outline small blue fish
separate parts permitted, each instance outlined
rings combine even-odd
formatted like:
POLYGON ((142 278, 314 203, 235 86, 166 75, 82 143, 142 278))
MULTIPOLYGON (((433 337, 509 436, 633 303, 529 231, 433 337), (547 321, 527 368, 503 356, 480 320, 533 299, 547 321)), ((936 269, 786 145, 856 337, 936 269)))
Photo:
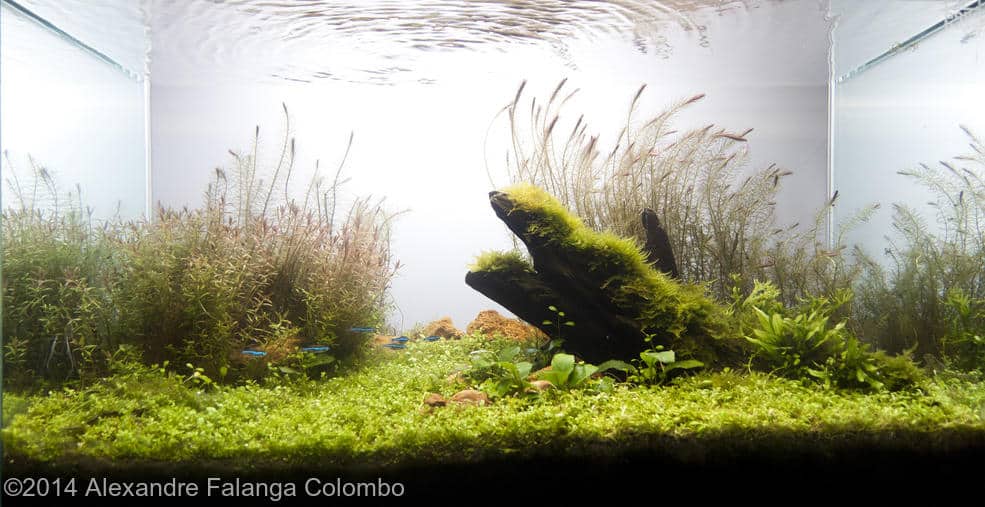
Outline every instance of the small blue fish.
POLYGON ((349 331, 362 333, 363 332, 374 332, 376 328, 368 327, 353 327, 349 329, 349 331))
POLYGON ((406 345, 405 345, 401 343, 388 343, 383 345, 384 347, 397 350, 406 348, 406 345))
POLYGON ((425 338, 424 339, 425 341, 432 342, 440 340, 440 338, 441 337, 432 335, 425 338))
POLYGON ((267 353, 262 351, 248 350, 244 350, 241 352, 245 355, 247 355, 257 357, 261 357, 266 355, 267 353))
POLYGON ((400 337, 393 338, 391 341, 395 343, 405 343, 409 341, 409 338, 405 336, 398 336, 400 337))
POLYGON ((310 352, 314 352, 316 353, 321 352, 325 352, 330 350, 330 346, 312 346, 310 347, 306 347, 302 348, 303 351, 310 352))

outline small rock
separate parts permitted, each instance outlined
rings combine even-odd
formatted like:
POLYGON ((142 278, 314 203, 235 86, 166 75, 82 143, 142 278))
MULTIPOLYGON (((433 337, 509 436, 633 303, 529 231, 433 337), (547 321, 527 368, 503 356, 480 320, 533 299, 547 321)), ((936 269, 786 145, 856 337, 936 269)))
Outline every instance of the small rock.
POLYGON ((554 388, 555 387, 550 381, 546 380, 535 380, 530 383, 533 389, 538 392, 544 391, 550 388, 554 388))
POLYGON ((373 345, 378 346, 382 346, 388 343, 392 343, 392 339, 396 337, 391 335, 376 334, 372 339, 373 345))
POLYGON ((472 322, 466 328, 467 334, 479 333, 489 337, 497 336, 521 342, 533 340, 538 342, 547 340, 547 336, 541 331, 535 327, 519 319, 510 319, 493 310, 485 310, 480 312, 472 322))
POLYGON ((423 334, 428 337, 433 336, 438 336, 445 339, 459 339, 464 333, 455 327, 451 318, 449 317, 445 317, 430 323, 424 328, 423 334))
POLYGON ((437 393, 429 393, 426 397, 424 401, 425 404, 431 407, 441 407, 447 405, 447 400, 441 395, 437 393))
POLYGON ((488 395, 484 392, 472 389, 466 389, 454 394, 451 398, 452 402, 463 404, 470 404, 482 406, 490 403, 488 395))

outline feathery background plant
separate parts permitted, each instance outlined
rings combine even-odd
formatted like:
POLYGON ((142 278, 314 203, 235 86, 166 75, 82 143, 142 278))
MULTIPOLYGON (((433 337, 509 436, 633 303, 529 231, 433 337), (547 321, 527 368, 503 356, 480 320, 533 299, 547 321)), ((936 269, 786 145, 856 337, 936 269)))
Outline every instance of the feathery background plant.
POLYGON ((367 337, 349 328, 381 325, 389 306, 388 289, 398 265, 390 253, 390 225, 394 215, 386 211, 381 200, 358 199, 340 212, 337 199, 344 156, 330 185, 315 175, 300 204, 287 193, 296 151, 289 135, 290 116, 284 108, 287 130, 276 166, 265 170, 258 162, 259 127, 248 155, 231 152, 235 163, 231 173, 217 168, 201 208, 176 210, 159 206, 153 221, 112 219, 95 227, 76 199, 60 202, 53 178, 33 161, 29 188, 13 176, 8 181, 17 205, 4 211, 3 243, 5 376, 8 382, 28 384, 42 378, 56 383, 106 372, 106 361, 122 343, 137 345, 148 362, 192 363, 211 378, 220 378, 222 372, 263 374, 250 362, 275 363, 295 360, 299 344, 329 345, 336 359, 358 355, 367 337), (250 346, 267 352, 263 359, 249 359, 240 352, 250 346))
POLYGON ((545 103, 531 98, 529 108, 520 107, 526 81, 519 87, 512 102, 503 109, 509 118, 512 146, 507 168, 513 182, 528 182, 545 189, 596 231, 606 230, 644 243, 645 236, 639 213, 646 207, 654 210, 667 232, 678 263, 681 278, 689 282, 709 284, 712 294, 722 301, 728 300, 736 283, 745 295, 752 291, 755 280, 769 280, 780 289, 784 302, 792 304, 813 293, 831 294, 849 285, 853 274, 841 257, 842 248, 828 249, 825 235, 827 208, 819 210, 815 224, 777 226, 775 203, 783 179, 793 173, 772 165, 762 170, 748 171, 747 137, 752 128, 737 134, 712 125, 683 132, 674 131, 672 121, 679 112, 704 98, 703 93, 678 102, 638 125, 633 119, 645 85, 638 90, 630 103, 625 125, 617 132, 612 149, 603 153, 599 136, 590 134, 583 114, 570 130, 560 128, 563 105, 575 94, 564 91, 566 80, 561 80, 545 103))
MULTIPOLYGON (((894 352, 915 347, 920 356, 941 354, 947 341, 963 340, 958 335, 967 332, 971 336, 985 336, 985 319, 980 318, 985 296, 985 144, 968 129, 962 127, 970 141, 971 153, 955 157, 953 161, 941 161, 937 167, 924 164, 900 173, 928 190, 934 196, 929 204, 934 211, 934 223, 930 225, 917 210, 905 204, 894 204, 893 228, 896 236, 887 238, 889 246, 884 251, 886 263, 872 257, 862 257, 865 273, 853 311, 859 332, 881 347, 894 352), (967 299, 967 306, 951 304, 962 299, 967 299), (963 321, 965 330, 958 332, 954 327, 963 321)), ((957 359, 967 367, 985 368, 985 361, 973 365, 957 359)))
POLYGON ((646 242, 640 214, 645 207, 654 210, 668 234, 683 281, 705 284, 720 302, 730 304, 755 294, 757 282, 770 282, 781 305, 792 309, 813 298, 834 298, 847 289, 855 294, 852 303, 833 309, 832 318, 847 322, 847 328, 865 342, 897 354, 916 346, 919 358, 952 354, 952 361, 967 368, 985 368, 981 361, 970 364, 967 356, 978 357, 976 337, 983 337, 981 312, 985 286, 985 145, 966 128, 972 152, 934 167, 924 164, 900 174, 929 189, 935 196, 937 232, 916 212, 904 204, 894 204, 894 225, 899 237, 891 239, 886 266, 858 245, 846 245, 846 235, 880 209, 878 202, 861 209, 839 224, 833 239, 826 236, 829 211, 837 202, 837 192, 818 210, 813 224, 778 225, 774 206, 784 178, 793 173, 773 166, 758 170, 747 169, 747 130, 737 134, 712 125, 682 132, 673 129, 672 120, 680 111, 704 98, 699 94, 676 103, 643 122, 633 121, 644 86, 633 95, 624 126, 616 133, 612 150, 602 151, 599 135, 591 135, 583 115, 569 128, 562 119, 562 108, 577 91, 567 93, 563 79, 546 100, 522 101, 525 81, 504 110, 510 122, 511 145, 506 167, 513 182, 528 182, 545 189, 592 228, 646 242))

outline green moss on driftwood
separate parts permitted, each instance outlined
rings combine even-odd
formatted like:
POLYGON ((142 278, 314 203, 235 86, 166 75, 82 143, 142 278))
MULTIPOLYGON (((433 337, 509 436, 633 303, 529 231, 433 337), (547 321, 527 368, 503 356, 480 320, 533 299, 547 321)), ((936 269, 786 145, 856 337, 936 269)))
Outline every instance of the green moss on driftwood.
POLYGON ((726 320, 721 309, 705 296, 702 288, 677 282, 648 263, 647 256, 633 240, 591 230, 544 190, 528 184, 519 184, 489 195, 497 214, 525 244, 533 261, 532 269, 519 254, 502 254, 479 259, 465 279, 467 283, 549 334, 558 334, 557 326, 541 324, 557 317, 546 310, 549 305, 561 308, 576 325, 562 332, 568 348, 591 361, 613 358, 632 359, 646 347, 645 337, 652 336, 653 342, 707 362, 731 362, 739 356, 742 345, 738 340, 726 338, 726 320))
POLYGON ((515 251, 487 251, 480 254, 469 268, 470 271, 517 271, 515 272, 533 271, 533 267, 529 261, 520 254, 522 253, 515 251))

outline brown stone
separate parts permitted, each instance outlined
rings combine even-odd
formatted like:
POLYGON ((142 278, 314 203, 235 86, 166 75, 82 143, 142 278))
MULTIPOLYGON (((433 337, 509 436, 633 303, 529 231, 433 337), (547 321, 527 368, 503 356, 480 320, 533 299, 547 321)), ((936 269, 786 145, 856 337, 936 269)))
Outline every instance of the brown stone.
POLYGON ((429 393, 426 397, 424 401, 425 404, 431 407, 441 407, 447 405, 447 400, 441 395, 437 393, 429 393))
POLYGON ((244 355, 241 348, 236 348, 231 351, 230 356, 231 362, 236 365, 240 365, 257 360, 267 364, 278 364, 299 351, 301 340, 293 333, 274 337, 261 346, 252 348, 252 350, 258 350, 266 353, 266 355, 258 357, 244 355))
POLYGON ((392 340, 396 336, 378 334, 373 337, 372 342, 375 347, 376 346, 381 347, 386 344, 392 342, 392 340))
POLYGON ((501 337, 517 341, 525 341, 534 340, 539 342, 547 340, 547 336, 537 328, 521 320, 508 318, 493 310, 483 310, 476 317, 467 327, 466 332, 470 334, 479 333, 489 337, 501 337))
POLYGON ((466 389, 454 394, 451 398, 452 402, 463 404, 470 404, 482 406, 490 403, 488 395, 484 392, 472 389, 466 389))
POLYGON ((430 323, 424 328, 424 336, 438 336, 445 339, 459 339, 464 333, 455 327, 451 318, 449 317, 445 317, 430 323))
POLYGON ((530 382, 531 387, 538 392, 547 390, 547 389, 555 387, 550 381, 546 380, 535 380, 530 382))

